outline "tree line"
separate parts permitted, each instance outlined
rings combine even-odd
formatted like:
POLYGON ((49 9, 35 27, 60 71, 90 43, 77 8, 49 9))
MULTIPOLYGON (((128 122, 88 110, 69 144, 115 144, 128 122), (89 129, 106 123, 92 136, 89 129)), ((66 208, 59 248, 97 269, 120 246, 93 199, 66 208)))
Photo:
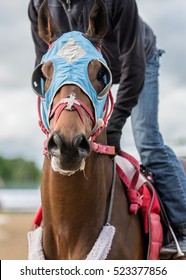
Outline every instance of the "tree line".
POLYGON ((36 165, 33 161, 28 161, 22 158, 7 159, 7 158, 0 157, 0 187, 7 188, 13 188, 20 187, 18 188, 27 187, 37 187, 40 181, 41 177, 41 171, 36 165))

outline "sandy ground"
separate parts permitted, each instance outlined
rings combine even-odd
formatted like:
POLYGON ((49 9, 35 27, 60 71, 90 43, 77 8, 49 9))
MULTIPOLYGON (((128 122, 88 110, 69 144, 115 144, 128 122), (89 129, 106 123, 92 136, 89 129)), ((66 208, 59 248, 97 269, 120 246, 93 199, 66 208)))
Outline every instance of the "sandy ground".
POLYGON ((0 259, 3 260, 19 260, 23 259, 26 260, 27 258, 28 249, 27 240, 27 232, 31 230, 32 228, 32 220, 34 216, 34 213, 1 213, 0 211, 0 259))

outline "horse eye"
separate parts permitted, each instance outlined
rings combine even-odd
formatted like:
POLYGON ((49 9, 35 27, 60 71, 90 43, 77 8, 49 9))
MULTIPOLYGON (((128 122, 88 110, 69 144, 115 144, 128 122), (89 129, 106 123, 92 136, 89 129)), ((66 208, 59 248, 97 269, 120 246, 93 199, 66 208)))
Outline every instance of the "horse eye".
POLYGON ((105 71, 101 70, 97 73, 97 77, 96 77, 98 81, 103 82, 104 82, 104 79, 105 71))

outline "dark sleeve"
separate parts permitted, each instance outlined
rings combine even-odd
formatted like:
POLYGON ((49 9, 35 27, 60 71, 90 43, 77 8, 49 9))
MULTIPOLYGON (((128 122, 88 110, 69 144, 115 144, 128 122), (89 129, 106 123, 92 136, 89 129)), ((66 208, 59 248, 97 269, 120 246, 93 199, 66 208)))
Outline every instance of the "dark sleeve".
POLYGON ((31 30, 34 43, 35 47, 36 59, 36 65, 40 63, 42 57, 46 52, 48 48, 47 44, 39 37, 38 32, 38 14, 37 10, 34 6, 33 1, 31 0, 29 4, 28 11, 28 15, 31 22, 31 30))
POLYGON ((137 7, 135 1, 131 0, 127 1, 119 1, 115 0, 114 3, 113 25, 116 30, 117 34, 117 39, 121 65, 121 74, 117 96, 115 106, 107 128, 108 132, 120 132, 125 123, 127 118, 131 113, 132 108, 137 104, 138 98, 141 91, 143 87, 144 82, 145 70, 145 60, 144 49, 139 19, 137 7))

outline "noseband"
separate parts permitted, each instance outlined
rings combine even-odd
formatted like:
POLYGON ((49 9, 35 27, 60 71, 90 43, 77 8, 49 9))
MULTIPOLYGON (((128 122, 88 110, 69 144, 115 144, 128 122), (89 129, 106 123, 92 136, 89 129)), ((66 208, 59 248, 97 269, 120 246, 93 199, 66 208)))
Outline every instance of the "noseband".
POLYGON ((77 100, 76 97, 76 95, 70 94, 71 95, 66 98, 64 98, 57 103, 52 110, 49 116, 49 121, 55 114, 55 122, 56 124, 63 110, 73 111, 74 109, 77 111, 80 118, 83 124, 84 124, 84 120, 82 112, 82 110, 83 108, 93 122, 94 124, 95 120, 94 117, 91 111, 81 100, 77 100))

